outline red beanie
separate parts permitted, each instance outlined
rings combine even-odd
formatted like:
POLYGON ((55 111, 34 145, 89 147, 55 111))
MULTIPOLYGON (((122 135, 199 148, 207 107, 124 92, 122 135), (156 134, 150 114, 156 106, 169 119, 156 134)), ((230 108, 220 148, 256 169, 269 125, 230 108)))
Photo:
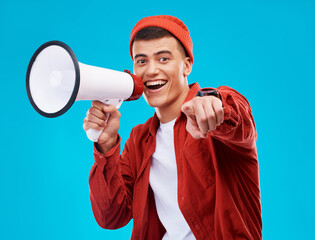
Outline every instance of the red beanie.
POLYGON ((130 53, 132 58, 132 45, 135 35, 141 30, 147 27, 159 27, 164 29, 168 31, 174 35, 182 44, 183 45, 192 61, 193 63, 193 55, 192 50, 193 46, 189 31, 188 29, 182 21, 175 17, 167 15, 162 15, 158 16, 151 16, 141 19, 134 27, 131 32, 130 43, 130 53))

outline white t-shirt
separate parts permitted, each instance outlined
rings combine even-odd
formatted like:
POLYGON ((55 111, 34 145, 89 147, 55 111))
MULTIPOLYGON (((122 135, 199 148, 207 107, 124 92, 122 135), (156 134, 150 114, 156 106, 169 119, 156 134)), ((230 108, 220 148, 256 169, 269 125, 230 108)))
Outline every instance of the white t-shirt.
POLYGON ((156 140, 156 148, 151 160, 150 177, 149 182, 154 194, 154 196, 157 212, 160 220, 166 230, 163 240, 196 240, 190 228, 182 214, 179 208, 177 193, 177 167, 174 146, 174 133, 173 129, 176 119, 172 121, 164 124, 160 123, 160 127, 157 131, 156 140))

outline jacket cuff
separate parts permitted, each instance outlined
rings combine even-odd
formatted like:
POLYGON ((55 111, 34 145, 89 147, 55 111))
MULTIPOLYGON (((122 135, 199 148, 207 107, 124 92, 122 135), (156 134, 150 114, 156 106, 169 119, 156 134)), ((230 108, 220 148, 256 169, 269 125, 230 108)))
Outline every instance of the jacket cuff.
MULTIPOLYGON (((94 144, 94 156, 95 162, 99 168, 103 169, 102 170, 108 165, 112 165, 115 160, 113 159, 118 159, 120 154, 120 145, 121 139, 119 135, 118 136, 118 137, 116 145, 109 151, 105 154, 102 153, 97 150, 95 142, 94 144)), ((111 166, 107 166, 109 167, 111 167, 111 166)))
POLYGON ((224 108, 224 120, 222 124, 216 128, 217 129, 212 132, 215 134, 224 134, 228 133, 234 129, 237 128, 240 123, 240 117, 235 110, 237 109, 237 107, 230 92, 226 90, 218 88, 219 89, 216 89, 219 93, 222 104, 224 108))
POLYGON ((225 92, 227 91, 222 91, 219 89, 217 89, 218 93, 219 91, 220 99, 224 108, 224 121, 225 121, 231 118, 232 111, 231 107, 227 104, 227 97, 229 93, 225 92))

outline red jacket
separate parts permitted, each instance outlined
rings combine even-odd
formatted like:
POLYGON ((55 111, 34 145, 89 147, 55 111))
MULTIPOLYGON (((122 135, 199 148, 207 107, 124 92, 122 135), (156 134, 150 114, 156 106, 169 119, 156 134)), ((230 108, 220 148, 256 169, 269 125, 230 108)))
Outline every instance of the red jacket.
MULTIPOLYGON (((228 87, 219 87, 218 90, 221 96, 224 107, 224 122, 205 139, 195 140, 186 130, 186 117, 182 112, 178 117, 174 126, 174 142, 176 159, 178 171, 178 202, 181 210, 196 239, 227 240, 244 239, 257 240, 262 239, 262 228, 260 196, 258 164, 256 148, 256 129, 249 104, 245 98, 234 90, 228 87)), ((140 240, 145 239, 154 240, 163 238, 165 230, 157 215, 152 189, 149 185, 150 159, 155 150, 156 132, 159 125, 159 121, 156 115, 143 124, 136 126, 132 131, 123 151, 120 156, 120 142, 104 156, 94 148, 95 162, 90 173, 90 195, 93 212, 97 222, 102 228, 113 229, 123 227, 133 218, 133 229, 131 239, 140 240)), ((192 99, 200 88, 197 83, 192 86, 186 101, 192 99)))

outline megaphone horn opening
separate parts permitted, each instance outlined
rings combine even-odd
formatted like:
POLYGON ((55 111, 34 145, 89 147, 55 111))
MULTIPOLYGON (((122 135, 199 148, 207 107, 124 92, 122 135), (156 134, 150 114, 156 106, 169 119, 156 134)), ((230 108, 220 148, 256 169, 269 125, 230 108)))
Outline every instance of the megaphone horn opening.
POLYGON ((27 68, 26 81, 26 88, 28 97, 34 109, 43 116, 51 118, 59 116, 65 113, 72 105, 76 99, 79 90, 80 82, 80 72, 78 60, 70 47, 64 43, 59 41, 49 41, 40 46, 33 55, 27 68))

